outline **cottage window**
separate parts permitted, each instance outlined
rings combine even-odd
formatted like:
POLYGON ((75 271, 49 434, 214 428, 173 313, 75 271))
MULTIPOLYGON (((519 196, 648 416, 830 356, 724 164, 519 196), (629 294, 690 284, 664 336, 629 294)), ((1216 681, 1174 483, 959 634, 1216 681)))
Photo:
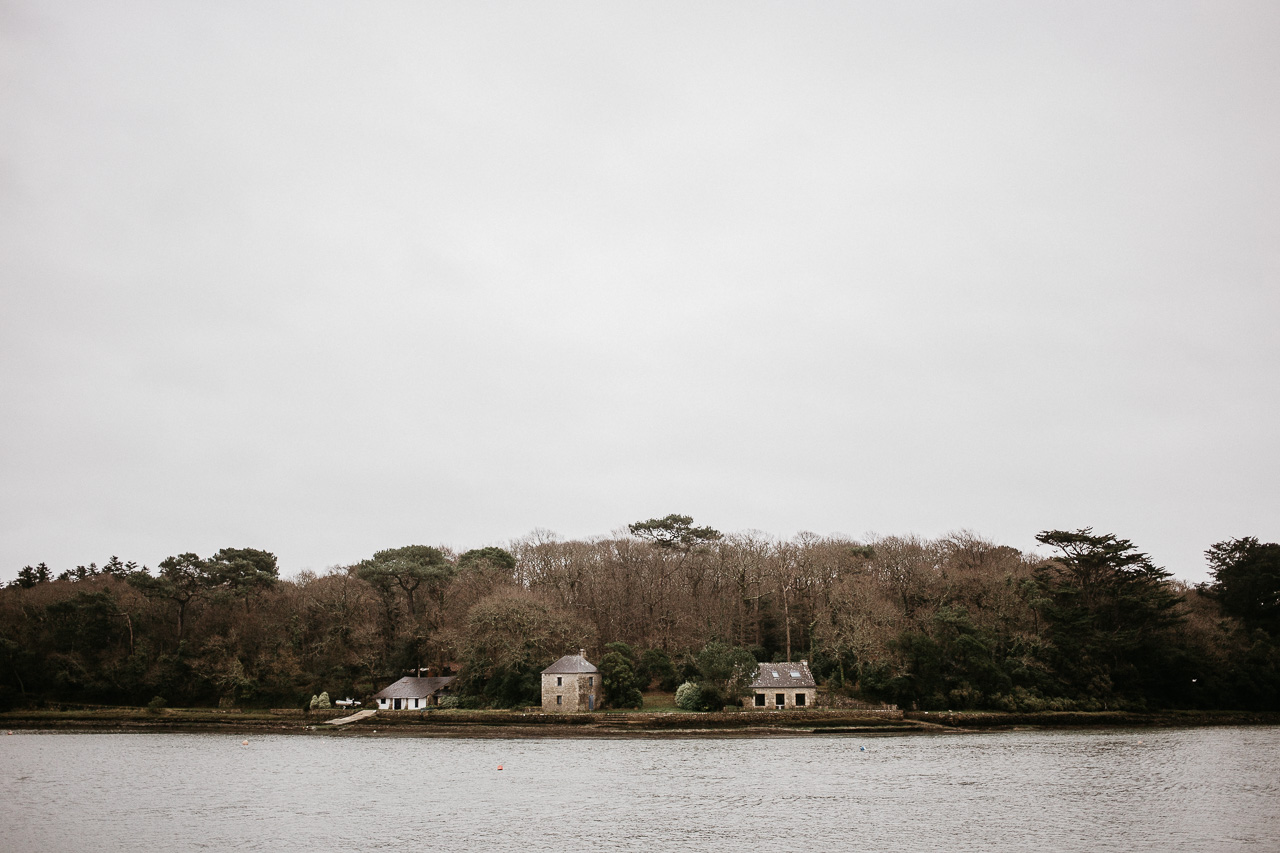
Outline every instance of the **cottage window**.
POLYGON ((589 688, 594 686, 594 677, 589 675, 588 684, 589 688))
POLYGON ((556 699, 556 704, 561 706, 562 702, 563 696, 557 694, 556 699))
POLYGON ((795 696, 795 706, 804 706, 806 703, 806 694, 802 692, 798 692, 795 696))
POLYGON ((556 679, 556 686, 562 686, 563 684, 563 680, 562 676, 557 676, 556 679))
POLYGON ((755 706, 760 707, 765 707, 766 703, 766 695, 762 692, 755 694, 755 706))
POLYGON ((775 697, 775 703, 777 707, 783 707, 785 704, 785 693, 778 693, 775 697))

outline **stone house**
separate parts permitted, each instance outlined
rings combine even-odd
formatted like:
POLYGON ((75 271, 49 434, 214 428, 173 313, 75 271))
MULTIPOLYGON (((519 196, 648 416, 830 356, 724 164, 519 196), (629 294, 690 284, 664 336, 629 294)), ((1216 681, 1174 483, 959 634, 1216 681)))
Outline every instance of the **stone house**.
POLYGON ((427 677, 405 676, 371 697, 377 700, 379 710, 412 710, 438 705, 440 699, 451 691, 451 684, 454 680, 454 676, 438 677, 427 677))
POLYGON ((601 686, 597 668, 585 659, 585 650, 580 650, 579 654, 564 656, 542 671, 542 712, 563 713, 583 711, 592 711, 599 707, 601 686))
POLYGON ((756 677, 750 688, 752 694, 744 701, 748 709, 755 710, 794 708, 813 708, 816 703, 816 682, 811 672, 807 661, 795 662, 760 663, 756 677))

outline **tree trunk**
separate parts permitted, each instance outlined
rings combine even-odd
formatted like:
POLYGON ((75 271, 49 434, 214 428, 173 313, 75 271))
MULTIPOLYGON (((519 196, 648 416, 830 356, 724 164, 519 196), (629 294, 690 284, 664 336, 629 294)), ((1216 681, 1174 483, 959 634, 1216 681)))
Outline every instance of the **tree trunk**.
POLYGON ((782 589, 782 596, 784 608, 784 619, 786 643, 786 661, 792 661, 791 655, 792 639, 789 612, 789 601, 788 588, 784 586, 782 589))

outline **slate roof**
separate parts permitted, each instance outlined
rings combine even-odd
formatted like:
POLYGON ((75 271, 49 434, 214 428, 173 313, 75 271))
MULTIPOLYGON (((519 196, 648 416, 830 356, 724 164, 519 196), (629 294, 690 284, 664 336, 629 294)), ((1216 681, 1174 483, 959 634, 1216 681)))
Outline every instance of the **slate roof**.
POLYGON ((541 672, 544 674, 581 674, 598 672, 597 668, 586 660, 584 653, 574 655, 566 655, 541 672))
POLYGON ((794 662, 761 663, 758 668, 756 678, 751 687, 760 689, 781 688, 816 688, 816 682, 809 668, 807 661, 794 662))
POLYGON ((373 699, 401 699, 424 698, 428 697, 447 686, 453 681, 455 677, 424 677, 406 676, 374 695, 373 699))

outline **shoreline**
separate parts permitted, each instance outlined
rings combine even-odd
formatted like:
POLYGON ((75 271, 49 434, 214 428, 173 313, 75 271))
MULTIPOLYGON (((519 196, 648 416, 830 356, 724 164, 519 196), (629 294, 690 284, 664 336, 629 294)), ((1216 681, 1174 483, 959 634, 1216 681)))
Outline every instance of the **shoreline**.
POLYGON ((1051 712, 1029 713, 975 712, 894 712, 890 714, 846 711, 677 713, 669 712, 601 712, 565 715, 498 711, 382 711, 363 720, 339 726, 327 725, 327 720, 344 718, 347 712, 229 711, 214 709, 166 709, 156 714, 145 709, 11 710, 0 714, 0 730, 78 733, 139 733, 158 732, 345 736, 471 738, 733 738, 840 736, 893 736, 1037 729, 1162 728, 1280 725, 1280 712, 1258 711, 1051 712))

